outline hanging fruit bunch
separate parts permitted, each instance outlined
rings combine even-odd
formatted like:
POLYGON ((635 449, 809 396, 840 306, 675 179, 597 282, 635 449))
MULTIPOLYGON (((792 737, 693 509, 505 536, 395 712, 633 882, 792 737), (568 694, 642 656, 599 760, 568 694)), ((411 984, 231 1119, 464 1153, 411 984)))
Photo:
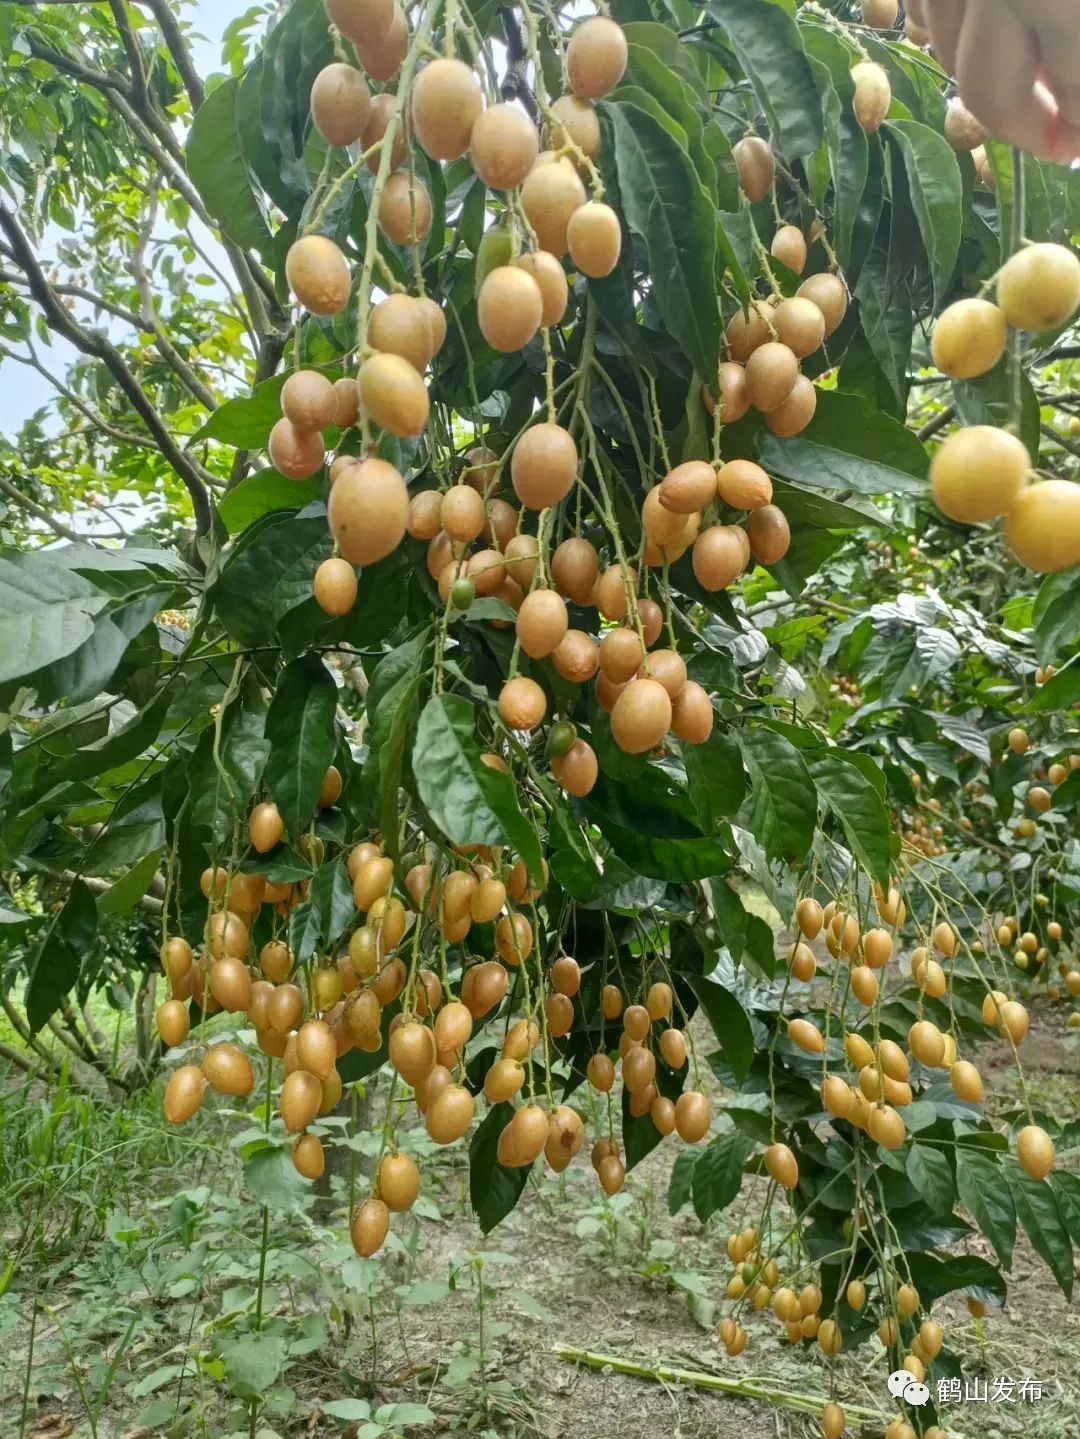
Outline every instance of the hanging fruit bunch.
MULTIPOLYGON (((238 668, 191 758, 169 770, 170 881, 162 958, 173 994, 158 1014, 162 1041, 184 1052, 165 1093, 168 1118, 189 1119, 210 1087, 234 1097, 255 1089, 249 1029, 268 1067, 270 1139, 287 1134, 297 1171, 314 1180, 325 1167, 320 1125, 348 1084, 385 1068, 394 1095, 370 1190, 350 1217, 356 1252, 373 1256, 423 1184, 396 1131, 408 1104, 435 1145, 469 1144, 472 1201, 486 1230, 512 1208, 537 1162, 559 1173, 587 1150, 601 1191, 614 1195, 643 1156, 667 1139, 703 1218, 744 1192, 721 1338, 732 1356, 748 1346, 748 1313, 772 1309, 792 1342, 815 1343, 827 1358, 874 1332, 920 1383, 943 1351, 933 1304, 956 1288, 1001 1298, 1005 1282, 990 1261, 971 1259, 960 1283, 922 1218, 951 1223, 957 1198, 975 1207, 960 1153, 1011 1185, 1044 1184, 1055 1140, 1026 1112, 1005 1158, 986 1114, 972 1040, 1020 1045, 1028 1023, 1001 951, 920 865, 945 849, 930 812, 901 808, 880 765, 842 749, 794 706, 749 598, 793 594, 868 512, 848 502, 887 472, 925 487, 928 457, 887 404, 864 401, 906 381, 912 328, 954 279, 972 129, 936 87, 923 112, 894 45, 866 33, 896 23, 896 5, 865 5, 865 26, 849 27, 814 5, 761 17, 722 5, 725 44, 599 13, 560 30, 547 10, 509 15, 510 75, 495 81, 489 32, 459 8, 326 0, 326 27, 287 133, 304 135, 302 197, 281 268, 296 307, 285 380, 268 381, 272 475, 298 483, 296 504, 273 500, 219 555, 211 593, 238 668), (932 226, 919 175, 934 171, 956 244, 910 229, 900 356, 884 349, 900 220, 932 226), (740 898, 747 879, 766 890, 788 935, 779 963, 770 928, 740 898), (761 1098, 717 1127, 714 1075, 761 1098), (752 33, 795 98, 778 114, 752 33), (217 1009, 238 1017, 230 1039, 204 1027, 217 1009), (250 627, 261 605, 276 643, 250 627), (721 1049, 701 1053, 707 1023, 721 1049)), ((1025 563, 1070 563, 1071 522, 1049 523, 1058 480, 1027 486, 1031 452, 1005 429, 973 425, 944 442, 933 463, 934 497, 965 523, 1007 512, 1007 540, 1025 563)), ((939 315, 934 360, 957 380, 981 376, 1003 355, 1010 325, 1041 333, 1069 319, 1080 295, 1080 267, 1062 245, 1015 247, 997 230, 996 302, 967 297, 939 315)), ((298 0, 267 42, 271 60, 322 12, 298 0)), ((839 1435, 844 1415, 830 1403, 822 1430, 839 1435)))

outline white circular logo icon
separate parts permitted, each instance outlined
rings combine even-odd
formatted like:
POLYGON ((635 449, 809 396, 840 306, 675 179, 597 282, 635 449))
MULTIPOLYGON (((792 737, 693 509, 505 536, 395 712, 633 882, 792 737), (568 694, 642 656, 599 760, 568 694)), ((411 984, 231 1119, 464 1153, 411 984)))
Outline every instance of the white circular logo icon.
POLYGON ((916 1380, 908 1370, 900 1369, 890 1375, 887 1382, 890 1394, 895 1398, 901 1398, 914 1407, 921 1407, 928 1403, 930 1396, 929 1388, 916 1380))

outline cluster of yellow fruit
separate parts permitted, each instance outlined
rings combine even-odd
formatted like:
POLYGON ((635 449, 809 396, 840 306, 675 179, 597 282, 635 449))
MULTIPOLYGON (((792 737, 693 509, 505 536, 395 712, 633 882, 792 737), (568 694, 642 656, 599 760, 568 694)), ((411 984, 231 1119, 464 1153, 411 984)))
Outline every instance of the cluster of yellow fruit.
MULTIPOLYGON (((336 1107, 343 1089, 336 1062, 354 1048, 377 1054, 384 1042, 384 1010, 400 998, 401 1009, 388 1026, 388 1059, 397 1076, 412 1089, 429 1136, 438 1144, 451 1144, 468 1132, 476 1105, 464 1082, 463 1055, 476 1023, 495 1011, 509 992, 509 974, 534 956, 534 931, 524 909, 541 895, 520 861, 502 867, 496 854, 482 846, 445 872, 424 861, 409 865, 399 896, 393 863, 374 840, 353 845, 346 861, 361 922, 336 963, 318 961, 298 973, 287 942, 274 937, 251 959, 251 929, 262 904, 283 915, 303 896, 303 886, 268 883, 262 875, 208 868, 200 881, 209 906, 203 959, 196 960, 185 938, 168 937, 160 954, 173 996, 157 1011, 158 1034, 172 1048, 190 1036, 189 998, 207 1015, 219 1009, 248 1017, 264 1055, 285 1061, 278 1108, 287 1132, 294 1134, 293 1163, 307 1179, 319 1178, 325 1165, 322 1142, 308 1127, 336 1107), (470 960, 453 995, 446 975, 420 966, 417 944, 407 965, 400 952, 409 929, 431 920, 448 943, 462 943, 473 924, 494 924, 494 958, 470 960)), ((499 1139, 498 1161, 508 1167, 531 1165, 541 1154, 560 1173, 582 1148, 586 1133, 579 1113, 568 1106, 538 1104, 534 1087, 534 1051, 571 1031, 582 976, 575 959, 562 953, 525 988, 532 1012, 507 1018, 499 1057, 489 1068, 482 1088, 490 1104, 512 1102, 516 1108, 499 1139)), ((676 1132, 689 1144, 707 1136, 712 1111, 697 1088, 673 1101, 658 1092, 657 1059, 674 1071, 683 1069, 688 1053, 685 1036, 671 1024, 674 994, 665 979, 643 985, 642 1002, 627 1005, 619 987, 605 984, 600 999, 605 1022, 622 1019, 618 1056, 634 1116, 648 1115, 662 1136, 676 1132)), ((208 1086, 231 1097, 251 1094, 255 1082, 251 1060, 239 1044, 218 1041, 207 1046, 201 1062, 181 1065, 169 1078, 163 1105, 170 1123, 184 1123, 198 1111, 208 1086)), ((380 1157, 372 1193, 353 1212, 350 1229, 358 1254, 373 1255, 387 1235, 390 1211, 410 1208, 419 1191, 419 1175, 411 1158, 391 1149, 380 1157)), ((604 1192, 617 1193, 626 1177, 618 1146, 610 1132, 593 1146, 592 1163, 604 1192)), ((283 838, 284 826, 275 804, 264 801, 249 816, 249 837, 254 851, 266 854, 283 838)), ((588 1062, 588 1081, 597 1092, 607 1093, 615 1083, 616 1065, 603 1047, 588 1062)), ((331 769, 322 788, 322 808, 337 801, 341 777, 331 769)))
MULTIPOLYGON (((956 431, 939 448, 930 467, 934 501, 948 518, 967 525, 1005 516, 1005 541, 1022 564, 1037 572, 1057 571, 1080 563, 1080 485, 1057 478, 1032 483, 1030 455, 1021 440, 1009 430, 979 424, 956 431)), ((1006 262, 996 278, 997 303, 978 297, 957 301, 939 317, 932 337, 934 365, 951 378, 964 381, 988 373, 1005 353, 1009 327, 1041 334, 1066 324, 1080 304, 1080 260, 1068 248, 1048 242, 1024 246, 1006 262)))

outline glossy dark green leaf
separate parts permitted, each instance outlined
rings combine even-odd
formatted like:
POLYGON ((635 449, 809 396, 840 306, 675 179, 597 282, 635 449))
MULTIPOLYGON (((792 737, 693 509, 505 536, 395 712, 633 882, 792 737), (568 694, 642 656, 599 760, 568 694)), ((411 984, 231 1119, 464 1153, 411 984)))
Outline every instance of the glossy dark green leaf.
POLYGON ((1080 663, 1074 660, 1069 666, 1059 671, 1047 682, 1039 688, 1027 705, 1032 712, 1049 713, 1069 709, 1080 701, 1080 663))
POLYGON ((306 518, 293 516, 278 518, 264 527, 227 561, 213 590, 218 615, 230 635, 244 645, 260 645, 272 638, 276 624, 290 612, 311 599, 313 574, 320 561, 330 555, 332 544, 323 515, 306 518))
POLYGON ((963 226, 963 188, 956 154, 940 132, 916 121, 895 119, 887 122, 884 128, 897 145, 905 165, 914 209, 930 265, 936 304, 946 293, 956 265, 963 226))
POLYGON ((218 507, 218 514, 232 536, 239 534, 257 519, 277 511, 302 509, 322 495, 325 483, 321 475, 305 481, 296 481, 286 478, 273 469, 266 468, 248 476, 223 496, 218 507))
POLYGON ((1036 1250, 1047 1264, 1067 1298, 1071 1298, 1074 1280, 1072 1243, 1060 1212, 1056 1192, 1045 1180, 1034 1179, 1010 1160, 1001 1166, 1015 1205, 1018 1221, 1036 1250))
POLYGON ((462 697, 443 694, 432 696, 421 713, 412 758, 413 771, 421 801, 447 837, 455 844, 510 845, 525 862, 530 874, 541 877, 540 847, 534 828, 519 809, 511 776, 484 766, 475 736, 475 709, 462 697))
POLYGON ((929 461, 924 448, 906 426, 873 409, 857 396, 835 392, 821 391, 814 419, 799 436, 784 441, 764 431, 757 442, 760 461, 771 474, 779 475, 808 490, 837 490, 866 495, 925 494, 929 461))
MULTIPOLYGON (((273 427, 281 417, 281 393, 288 374, 282 374, 256 384, 250 394, 229 399, 214 411, 193 437, 192 444, 211 439, 217 439, 239 449, 265 449, 273 427)), ((223 498, 222 506, 227 512, 237 493, 245 486, 254 486, 269 476, 281 485, 298 489, 300 485, 269 469, 249 477, 223 498)), ((226 520, 230 530, 236 528, 226 520)))
POLYGON ((405 762, 415 730, 421 684, 418 658, 416 666, 393 686, 376 711, 376 722, 372 731, 372 753, 378 755, 379 803, 379 825, 388 855, 396 859, 399 852, 399 791, 403 781, 405 762))
POLYGON ((111 770, 141 755, 159 736, 170 698, 167 692, 158 697, 147 707, 138 713, 125 725, 95 742, 82 746, 68 758, 49 770, 50 783, 105 775, 111 770))
POLYGON ((1006 1284, 999 1271, 985 1259, 974 1255, 958 1255, 943 1259, 927 1253, 909 1252, 905 1257, 912 1282, 918 1291, 923 1305, 929 1305, 948 1293, 958 1293, 995 1305, 1004 1304, 1006 1296, 1006 1284))
POLYGON ((61 1005, 65 997, 77 982, 84 965, 89 961, 97 930, 97 908, 93 893, 81 879, 74 882, 63 907, 51 922, 32 961, 25 997, 25 1014, 31 1033, 36 1034, 61 1005))
POLYGON ((515 1207, 527 1183, 531 1166, 508 1168, 499 1164, 497 1158, 499 1135, 515 1114, 509 1102, 491 1106, 483 1121, 474 1132, 469 1148, 469 1169, 470 1199, 482 1232, 487 1235, 515 1207))
POLYGON ((116 914, 128 912, 136 906, 147 892, 152 881, 159 870, 162 858, 162 851, 156 848, 145 856, 126 872, 106 891, 97 897, 97 907, 100 914, 116 914))
POLYGON ((1032 618, 1037 656, 1044 664, 1057 659, 1064 649, 1080 636, 1080 568, 1074 568, 1049 575, 1043 580, 1036 598, 1032 618))
POLYGON ((352 896, 352 885, 343 859, 325 861, 316 871, 306 897, 289 915, 289 944, 297 963, 303 963, 314 955, 324 952, 342 935, 356 911, 352 896))
POLYGON ((825 94, 825 122, 829 164, 833 187, 832 202, 833 208, 831 242, 842 264, 846 265, 850 257, 855 224, 869 172, 869 154, 867 138, 853 111, 854 83, 851 78, 852 56, 840 38, 824 26, 808 25, 800 31, 807 54, 828 68, 832 89, 825 94))
POLYGON ((746 780, 738 744, 731 734, 714 728, 708 740, 702 745, 680 742, 680 748, 687 775, 687 789, 699 827, 706 835, 715 833, 722 821, 731 818, 737 813, 745 794, 746 780))
POLYGON ((720 984, 704 976, 688 974, 687 981, 698 999, 736 1079, 741 1083, 749 1072, 754 1059, 755 1043, 750 1021, 738 1000, 720 984))
POLYGON ((811 760, 811 772, 819 793, 839 823, 854 854, 867 873, 879 883, 887 886, 892 868, 892 823, 879 792, 857 768, 830 753, 823 753, 811 760))
POLYGON ((770 134, 779 151, 791 157, 811 155, 823 140, 822 102, 798 29, 787 9, 773 0, 708 0, 706 10, 719 22, 765 116, 770 134))
POLYGON ((258 1203, 274 1213, 283 1214, 300 1210, 310 1186, 294 1168, 290 1148, 267 1145, 256 1150, 246 1161, 243 1168, 243 1186, 258 1203))
POLYGON ((27 676, 72 654, 93 635, 93 617, 105 609, 109 597, 77 573, 51 562, 45 554, 12 554, 0 555, 0 685, 27 676))
POLYGON ((308 655, 283 668, 265 723, 265 735, 270 747, 264 773, 265 783, 283 818, 289 837, 295 841, 309 828, 314 813, 320 786, 337 748, 335 717, 339 688, 319 655, 308 655))
POLYGON ((719 320, 715 307, 697 302, 701 295, 712 294, 717 246, 715 208, 701 185, 689 155, 653 116, 631 104, 600 102, 618 181, 618 191, 626 224, 646 246, 653 283, 653 295, 665 325, 700 374, 712 374, 716 368, 719 345, 719 320))
POLYGON ((956 1196, 956 1187, 951 1166, 947 1154, 929 1144, 916 1142, 911 1145, 906 1162, 906 1173, 914 1187, 926 1202, 930 1216, 951 1215, 956 1196))
POLYGON ((975 1150, 964 1147, 956 1150, 956 1179, 960 1201, 971 1213, 1006 1268, 1011 1267, 1016 1231, 1016 1210, 1011 1193, 1004 1180, 1002 1164, 975 1150))
POLYGON ((697 1148, 687 1147, 678 1154, 672 1166, 670 1174, 667 1201, 669 1214, 674 1216, 691 1198, 694 1171, 701 1153, 697 1148))
MULTIPOLYGON (((970 380, 954 381, 952 387, 958 415, 964 424, 1003 427, 1012 423, 1012 380, 1005 357, 987 374, 970 380)), ((1022 369, 1020 378, 1021 416, 1019 435, 1027 447, 1034 463, 1038 463, 1041 439, 1041 416, 1038 398, 1026 373, 1022 369)))
POLYGON ((104 827, 91 839, 83 857, 82 872, 93 876, 110 874, 116 870, 136 864, 148 853, 163 846, 166 838, 160 778, 155 777, 132 789, 117 803, 104 827))
POLYGON ((188 173, 210 214, 218 223, 224 235, 242 247, 264 251, 270 246, 272 237, 263 208, 253 188, 243 154, 237 122, 237 105, 240 79, 228 78, 209 92, 192 123, 185 149, 188 173))
POLYGON ((756 727, 739 730, 737 736, 750 780, 750 796, 746 803, 747 825, 770 859, 802 860, 808 852, 813 841, 817 812, 817 795, 812 777, 801 754, 787 739, 771 730, 756 727))
POLYGON ((742 1183, 743 1166, 752 1151, 753 1144, 740 1130, 732 1129, 715 1138, 699 1155, 692 1174, 691 1191, 694 1210, 702 1224, 714 1214, 723 1211, 736 1198, 742 1183))

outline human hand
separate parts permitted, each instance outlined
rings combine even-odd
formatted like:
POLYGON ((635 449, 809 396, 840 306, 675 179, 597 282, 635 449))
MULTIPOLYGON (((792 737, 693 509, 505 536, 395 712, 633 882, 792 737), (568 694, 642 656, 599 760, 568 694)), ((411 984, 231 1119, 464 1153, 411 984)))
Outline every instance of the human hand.
POLYGON ((965 106, 984 124, 994 138, 1027 150, 1042 158, 1066 163, 1080 156, 1080 4, 1075 0, 907 0, 907 15, 930 31, 935 55, 956 80, 965 106))

